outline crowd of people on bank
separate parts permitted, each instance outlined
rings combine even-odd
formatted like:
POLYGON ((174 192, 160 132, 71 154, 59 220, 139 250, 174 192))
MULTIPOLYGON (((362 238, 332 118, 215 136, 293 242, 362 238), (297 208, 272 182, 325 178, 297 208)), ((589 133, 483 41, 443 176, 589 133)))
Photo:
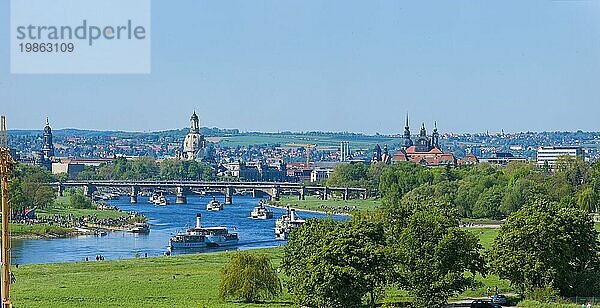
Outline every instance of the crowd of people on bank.
POLYGON ((139 215, 138 213, 132 212, 124 212, 114 207, 113 210, 129 214, 127 215, 111 218, 98 218, 97 214, 80 216, 72 214, 62 215, 56 214, 48 216, 39 217, 36 215, 24 215, 17 213, 13 218, 13 222, 30 225, 39 224, 45 224, 69 228, 86 227, 91 224, 92 225, 103 227, 122 227, 128 225, 131 218, 139 215))
POLYGON ((323 211, 328 213, 337 214, 348 214, 354 211, 356 211, 356 206, 332 206, 334 205, 328 206, 324 204, 323 203, 320 207, 319 205, 319 211, 323 211))

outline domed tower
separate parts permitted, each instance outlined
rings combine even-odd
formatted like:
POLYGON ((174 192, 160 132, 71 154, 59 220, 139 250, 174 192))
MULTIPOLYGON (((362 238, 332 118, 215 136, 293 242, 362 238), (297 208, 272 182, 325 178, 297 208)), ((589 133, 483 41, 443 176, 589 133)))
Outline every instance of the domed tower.
POLYGON ((411 139, 409 125, 409 117, 407 112, 406 119, 406 125, 405 127, 402 145, 402 147, 405 149, 413 145, 413 141, 411 139))
POLYGON ((423 122, 420 132, 419 136, 417 139, 415 147, 416 152, 427 152, 431 149, 430 146, 430 141, 427 135, 424 123, 423 122))
POLYGON ((190 119, 190 133, 197 134, 199 133, 199 119, 194 110, 193 114, 190 119))
POLYGON ((43 140, 43 144, 42 151, 45 157, 48 158, 52 157, 55 155, 54 151, 53 142, 52 131, 50 126, 49 125, 49 120, 47 116, 46 121, 46 126, 44 127, 43 140))
POLYGON ((194 110, 194 112, 190 119, 190 126, 189 133, 186 135, 183 146, 183 159, 191 160, 200 159, 204 159, 205 141, 204 136, 200 134, 199 129, 199 119, 194 110))

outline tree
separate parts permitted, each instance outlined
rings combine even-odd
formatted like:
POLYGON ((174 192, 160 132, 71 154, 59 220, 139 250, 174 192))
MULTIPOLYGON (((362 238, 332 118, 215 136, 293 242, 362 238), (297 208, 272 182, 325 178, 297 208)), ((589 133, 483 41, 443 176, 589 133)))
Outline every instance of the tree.
POLYGON ((221 299, 233 298, 247 302, 254 302, 272 298, 278 295, 281 291, 281 283, 276 271, 273 267, 271 262, 267 256, 263 254, 258 254, 247 251, 240 251, 232 253, 228 264, 221 269, 221 279, 219 289, 219 295, 221 299))
POLYGON ((599 198, 598 194, 594 191, 592 187, 587 187, 577 193, 577 204, 581 210, 583 210, 589 213, 595 213, 597 210, 597 206, 599 202, 599 198))
POLYGON ((491 266, 500 277, 510 280, 512 284, 518 287, 521 293, 527 296, 541 289, 556 289, 562 296, 587 296, 598 294, 600 281, 600 265, 598 257, 599 247, 598 236, 591 218, 586 212, 572 208, 565 208, 544 200, 529 203, 507 218, 506 223, 502 226, 489 255, 491 266))
POLYGON ((545 194, 544 190, 539 188, 534 181, 528 178, 520 178, 510 183, 506 188, 499 210, 505 215, 509 215, 513 212, 519 209, 527 202, 538 196, 546 195, 545 194))
POLYGON ((327 186, 348 187, 360 187, 369 188, 368 171, 368 167, 363 163, 357 163, 355 164, 340 164, 335 166, 334 169, 328 178, 326 182, 327 186))
POLYGON ((385 169, 381 176, 379 190, 385 206, 393 206, 399 203, 404 194, 424 184, 430 184, 433 182, 434 176, 429 168, 410 162, 401 162, 392 165, 385 169))
POLYGON ((80 209, 91 208, 93 207, 93 204, 91 200, 83 195, 83 192, 79 189, 68 190, 69 201, 68 204, 69 207, 74 208, 80 209))
POLYGON ((473 208, 472 213, 474 217, 479 218, 488 218, 497 219, 500 213, 499 208, 504 196, 504 186, 497 185, 492 187, 485 190, 479 197, 473 208))
POLYGON ((449 205, 437 202, 431 199, 414 199, 403 203, 399 208, 402 209, 405 218, 395 222, 396 227, 389 229, 388 239, 394 267, 394 275, 397 283, 412 294, 414 298, 413 304, 417 307, 442 307, 450 296, 474 285, 474 279, 475 273, 485 273, 485 263, 480 253, 481 247, 476 236, 468 231, 460 229, 456 211, 449 205))
POLYGON ((13 209, 18 210, 30 207, 46 208, 52 204, 55 198, 54 190, 50 187, 43 184, 54 181, 55 179, 50 172, 41 167, 18 164, 17 166, 11 175, 11 183, 9 187, 11 194, 11 205, 13 209))
POLYGON ((283 267, 286 273, 290 278, 290 291, 301 306, 324 307, 357 307, 361 305, 364 296, 368 294, 370 306, 374 307, 376 295, 385 284, 387 277, 386 273, 389 266, 385 248, 384 230, 381 224, 367 217, 356 217, 349 221, 343 222, 326 219, 310 219, 301 227, 293 232, 288 243, 284 249, 284 258, 283 267))

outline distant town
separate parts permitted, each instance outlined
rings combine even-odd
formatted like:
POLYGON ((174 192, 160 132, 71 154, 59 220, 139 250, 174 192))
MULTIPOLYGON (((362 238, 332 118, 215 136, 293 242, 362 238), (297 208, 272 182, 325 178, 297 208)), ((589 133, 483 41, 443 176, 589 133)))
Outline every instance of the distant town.
POLYGON ((135 159, 141 157, 151 157, 159 161, 174 158, 202 162, 212 167, 214 175, 250 181, 261 180, 268 181, 319 182, 327 178, 338 163, 381 162, 389 164, 401 161, 411 161, 418 164, 434 167, 457 166, 482 162, 504 165, 512 161, 534 161, 541 167, 551 168, 557 157, 561 155, 582 156, 586 161, 593 162, 599 158, 600 132, 573 132, 469 133, 463 134, 438 131, 438 123, 433 123, 431 133, 428 133, 426 123, 419 123, 417 134, 412 133, 408 114, 402 133, 390 135, 371 135, 343 132, 281 132, 277 133, 241 132, 236 129, 202 128, 198 116, 194 111, 189 120, 189 128, 148 133, 144 132, 97 131, 72 129, 52 130, 49 118, 42 130, 9 130, 10 147, 15 158, 22 163, 44 166, 55 174, 64 173, 73 179, 88 166, 98 166, 111 163, 117 158, 135 159))

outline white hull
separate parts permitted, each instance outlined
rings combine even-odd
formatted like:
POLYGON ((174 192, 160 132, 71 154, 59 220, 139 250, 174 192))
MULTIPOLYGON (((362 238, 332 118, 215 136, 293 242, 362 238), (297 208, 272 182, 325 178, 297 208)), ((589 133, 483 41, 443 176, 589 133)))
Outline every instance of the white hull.
POLYGON ((204 242, 178 242, 170 241, 169 244, 169 249, 195 249, 206 248, 208 243, 204 242))

